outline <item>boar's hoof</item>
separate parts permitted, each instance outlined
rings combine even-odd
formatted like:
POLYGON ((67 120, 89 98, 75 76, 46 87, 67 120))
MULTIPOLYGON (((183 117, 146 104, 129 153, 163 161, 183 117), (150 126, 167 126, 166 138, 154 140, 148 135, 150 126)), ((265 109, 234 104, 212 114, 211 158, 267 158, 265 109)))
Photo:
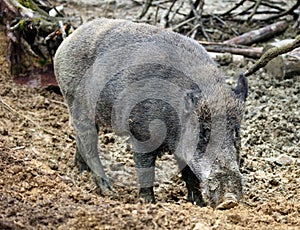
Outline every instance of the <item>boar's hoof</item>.
POLYGON ((87 164, 83 161, 78 161, 80 160, 75 159, 75 164, 81 173, 83 173, 85 171, 91 171, 87 164))
POLYGON ((231 209, 232 208, 238 205, 238 201, 235 195, 231 193, 226 193, 228 194, 225 194, 223 201, 218 205, 217 205, 216 209, 221 210, 231 209))
POLYGON ((101 191, 102 196, 103 195, 117 195, 117 194, 113 187, 112 187, 107 179, 102 177, 97 176, 93 176, 95 182, 98 188, 99 187, 101 191))
POLYGON ((206 205, 204 201, 203 200, 202 195, 200 191, 196 190, 197 191, 188 192, 188 201, 201 207, 205 207, 206 205))
POLYGON ((84 171, 91 171, 90 169, 81 156, 78 151, 79 150, 76 150, 75 159, 74 161, 76 166, 77 166, 81 173, 84 171))
POLYGON ((154 205, 155 201, 155 197, 154 194, 153 187, 149 187, 145 188, 140 188, 139 193, 139 197, 143 199, 145 203, 153 203, 154 205))

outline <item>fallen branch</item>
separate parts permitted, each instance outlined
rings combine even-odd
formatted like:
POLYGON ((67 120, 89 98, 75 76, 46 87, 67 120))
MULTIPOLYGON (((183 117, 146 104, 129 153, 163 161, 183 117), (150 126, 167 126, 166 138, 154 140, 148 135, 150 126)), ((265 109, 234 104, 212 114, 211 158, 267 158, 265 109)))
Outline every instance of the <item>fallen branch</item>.
POLYGON ((279 47, 274 47, 266 51, 256 63, 248 70, 243 74, 246 76, 248 76, 254 73, 261 68, 265 67, 271 60, 278 56, 289 52, 299 47, 300 47, 300 35, 298 35, 293 42, 287 44, 279 47))
POLYGON ((244 61, 244 57, 243 55, 239 55, 228 53, 224 53, 208 52, 209 56, 215 61, 217 62, 221 65, 227 65, 231 63, 240 63, 244 61))
POLYGON ((289 24, 285 21, 280 21, 275 23, 256 30, 251 31, 238 36, 226 41, 224 41, 224 43, 229 44, 251 45, 259 41, 262 41, 275 35, 279 34, 283 32, 287 29, 288 25, 289 24))
POLYGON ((241 55, 245 57, 252 58, 260 58, 263 52, 263 48, 261 47, 253 47, 238 45, 215 42, 199 41, 200 44, 204 46, 206 50, 210 52, 229 53, 234 54, 241 55))

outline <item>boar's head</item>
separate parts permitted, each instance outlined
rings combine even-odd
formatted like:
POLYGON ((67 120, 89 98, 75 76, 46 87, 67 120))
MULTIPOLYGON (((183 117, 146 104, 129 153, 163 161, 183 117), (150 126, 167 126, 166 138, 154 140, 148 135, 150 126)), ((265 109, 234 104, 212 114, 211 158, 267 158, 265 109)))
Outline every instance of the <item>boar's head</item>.
POLYGON ((235 206, 242 197, 242 176, 239 169, 240 163, 240 150, 241 146, 240 137, 240 127, 245 105, 245 101, 247 96, 247 79, 240 74, 236 88, 233 91, 223 86, 216 90, 212 98, 200 98, 196 106, 196 112, 199 122, 199 140, 196 152, 188 164, 194 173, 202 183, 204 195, 211 206, 218 209, 226 209, 235 206))

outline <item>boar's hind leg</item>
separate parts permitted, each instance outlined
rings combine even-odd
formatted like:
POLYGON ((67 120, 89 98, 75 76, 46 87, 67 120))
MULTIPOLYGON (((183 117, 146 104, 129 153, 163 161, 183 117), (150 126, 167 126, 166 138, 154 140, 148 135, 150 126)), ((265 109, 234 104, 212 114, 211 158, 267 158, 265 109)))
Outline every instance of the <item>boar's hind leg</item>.
MULTIPOLYGON (((76 147, 75 159, 74 162, 75 160, 75 165, 79 168, 80 172, 87 171, 91 171, 89 167, 86 163, 82 156, 81 157, 80 151, 77 145, 76 147)), ((99 128, 100 127, 96 126, 97 130, 97 134, 99 132, 99 128)), ((79 143, 79 140, 76 140, 76 143, 79 143)))
POLYGON ((146 203, 155 203, 155 198, 153 188, 154 181, 155 175, 155 162, 157 155, 154 151, 150 153, 134 153, 134 159, 136 167, 136 170, 140 187, 139 192, 139 196, 144 199, 146 203))
POLYGON ((110 190, 114 190, 110 185, 102 164, 98 155, 97 145, 98 143, 98 134, 95 123, 86 118, 82 118, 80 119, 73 119, 73 121, 76 133, 76 150, 75 161, 82 169, 89 168, 91 171, 96 184, 102 190, 100 191, 104 193, 110 190))
MULTIPOLYGON (((90 171, 90 169, 82 157, 77 146, 76 145, 75 161, 75 165, 79 168, 80 172, 82 172, 86 170, 86 171, 90 171)), ((75 142, 78 143, 78 140, 75 142)))
POLYGON ((192 171, 188 165, 187 165, 181 170, 183 180, 185 181, 188 192, 188 201, 201 207, 203 207, 205 206, 205 202, 203 200, 202 194, 200 190, 200 182, 199 180, 192 171))

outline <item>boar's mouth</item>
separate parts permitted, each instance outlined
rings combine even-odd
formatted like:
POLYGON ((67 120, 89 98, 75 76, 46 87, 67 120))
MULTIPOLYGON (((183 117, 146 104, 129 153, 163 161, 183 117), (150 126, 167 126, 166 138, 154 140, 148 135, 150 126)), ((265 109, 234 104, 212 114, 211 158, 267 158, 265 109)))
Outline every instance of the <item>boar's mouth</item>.
POLYGON ((242 197, 242 177, 239 171, 233 171, 230 169, 221 169, 211 172, 205 183, 204 187, 205 191, 204 192, 209 204, 214 208, 219 209, 229 209, 237 206, 239 201, 242 197))
POLYGON ((239 201, 237 197, 236 198, 235 194, 232 193, 228 193, 224 195, 224 198, 222 202, 216 206, 216 209, 221 210, 223 210, 230 209, 238 205, 238 201, 239 201))

